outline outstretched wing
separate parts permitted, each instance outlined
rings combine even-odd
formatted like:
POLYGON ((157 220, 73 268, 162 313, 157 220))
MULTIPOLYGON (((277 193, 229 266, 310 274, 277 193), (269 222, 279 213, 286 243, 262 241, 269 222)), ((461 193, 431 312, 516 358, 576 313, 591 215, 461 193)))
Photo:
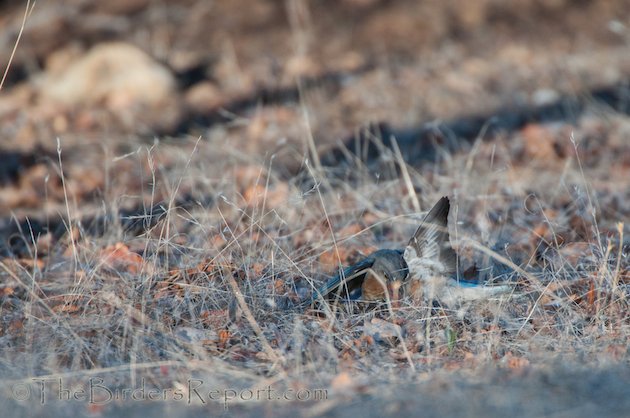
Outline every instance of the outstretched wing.
POLYGON ((353 291, 360 289, 368 269, 370 269, 374 263, 374 257, 367 257, 361 261, 344 269, 341 273, 333 277, 324 285, 318 289, 311 299, 310 304, 314 303, 320 298, 324 298, 324 299, 336 294, 349 297, 353 291))
POLYGON ((457 261, 456 254, 451 245, 448 230, 448 216, 450 208, 450 203, 448 197, 442 197, 427 214, 424 218, 408 245, 414 249, 417 256, 424 259, 439 260, 443 266, 445 273, 452 273, 456 272, 457 261))

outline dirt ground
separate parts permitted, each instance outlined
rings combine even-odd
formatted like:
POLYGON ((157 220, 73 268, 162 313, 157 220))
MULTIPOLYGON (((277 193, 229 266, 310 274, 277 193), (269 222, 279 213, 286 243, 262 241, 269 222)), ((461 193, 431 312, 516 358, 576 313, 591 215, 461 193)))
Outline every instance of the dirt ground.
POLYGON ((13 416, 65 416, 71 413, 110 416, 136 416, 162 412, 171 416, 224 415, 261 416, 394 416, 405 414, 472 416, 623 416, 629 403, 630 183, 630 7, 629 1, 499 0, 422 2, 408 0, 232 1, 65 0, 32 4, 0 1, 0 69, 8 68, 0 89, 0 365, 2 407, 13 416), (299 304, 326 278, 378 248, 401 248, 416 228, 421 214, 443 195, 451 198, 450 233, 463 267, 494 265, 476 280, 500 279, 515 286, 509 295, 472 304, 432 307, 407 297, 397 310, 351 303, 335 313, 318 313, 299 304), (173 400, 173 392, 191 400, 191 380, 220 391, 218 402, 173 400), (282 394, 323 395, 322 399, 243 399, 247 392, 269 387, 282 394), (159 390, 158 399, 109 399, 110 391, 140 388, 159 390), (76 395, 95 378, 105 379, 96 399, 76 395), (47 397, 42 403, 38 384, 44 381, 47 397), (232 390, 240 399, 219 400, 232 390))

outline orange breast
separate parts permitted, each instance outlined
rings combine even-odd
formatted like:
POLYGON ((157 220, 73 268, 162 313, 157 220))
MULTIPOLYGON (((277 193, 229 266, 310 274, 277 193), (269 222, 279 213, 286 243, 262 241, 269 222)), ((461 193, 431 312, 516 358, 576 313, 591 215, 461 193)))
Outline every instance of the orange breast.
POLYGON ((366 300, 382 300, 386 299, 386 289, 384 280, 378 277, 371 272, 368 272, 364 280, 362 287, 362 298, 366 300))

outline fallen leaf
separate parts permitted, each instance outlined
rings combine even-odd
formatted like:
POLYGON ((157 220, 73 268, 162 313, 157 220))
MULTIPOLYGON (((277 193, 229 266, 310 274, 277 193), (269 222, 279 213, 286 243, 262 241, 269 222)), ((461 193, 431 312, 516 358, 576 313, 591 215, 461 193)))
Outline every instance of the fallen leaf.
POLYGON ((144 259, 139 254, 129 251, 129 248, 124 244, 120 242, 107 247, 100 252, 100 256, 105 265, 113 269, 126 271, 130 273, 135 274, 141 271, 144 259))
POLYGON ((53 307, 53 311, 57 312, 58 313, 74 313, 79 311, 80 309, 77 305, 65 303, 53 307))
POLYGON ((324 271, 336 271, 340 266, 345 264, 349 256, 350 252, 348 248, 342 247, 338 247, 323 252, 318 259, 321 264, 324 271))
POLYGON ((219 309, 217 310, 206 310, 202 312, 200 316, 204 325, 205 326, 211 329, 219 330, 223 328, 226 324, 228 320, 228 309, 219 309))
POLYGON ((502 360, 507 367, 513 370, 521 370, 529 366, 529 360, 523 357, 519 357, 515 356, 509 351, 502 360))
POLYGON ((332 389, 335 390, 342 391, 350 389, 356 384, 348 372, 341 372, 335 376, 332 380, 330 384, 332 389))
POLYGON ((336 235, 340 238, 345 238, 357 235, 364 231, 364 230, 363 226, 358 223, 352 223, 342 228, 336 235))
POLYGON ((555 149, 555 138, 552 132, 547 128, 541 125, 535 124, 528 124, 521 130, 521 134, 524 145, 524 151, 527 158, 535 160, 553 161, 558 159, 558 155, 555 149))
POLYGON ((219 338, 219 345, 224 346, 227 344, 232 335, 231 334, 229 330, 225 329, 221 330, 220 330, 218 334, 219 338))

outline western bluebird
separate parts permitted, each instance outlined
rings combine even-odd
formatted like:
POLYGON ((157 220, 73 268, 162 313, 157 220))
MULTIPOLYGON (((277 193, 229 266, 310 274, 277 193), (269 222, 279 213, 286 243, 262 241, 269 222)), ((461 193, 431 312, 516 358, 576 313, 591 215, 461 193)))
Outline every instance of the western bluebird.
POLYGON ((458 279, 457 274, 457 256, 451 245, 448 230, 448 218, 450 203, 448 197, 442 197, 426 215, 405 249, 383 249, 374 252, 356 264, 346 268, 339 274, 331 278, 325 285, 321 287, 311 299, 311 304, 315 303, 319 298, 328 299, 340 298, 350 300, 359 300, 371 302, 386 300, 388 295, 391 300, 397 300, 400 287, 406 294, 417 295, 421 294, 425 301, 439 300, 448 305, 454 302, 481 299, 510 291, 510 286, 483 286, 476 282, 458 279))

